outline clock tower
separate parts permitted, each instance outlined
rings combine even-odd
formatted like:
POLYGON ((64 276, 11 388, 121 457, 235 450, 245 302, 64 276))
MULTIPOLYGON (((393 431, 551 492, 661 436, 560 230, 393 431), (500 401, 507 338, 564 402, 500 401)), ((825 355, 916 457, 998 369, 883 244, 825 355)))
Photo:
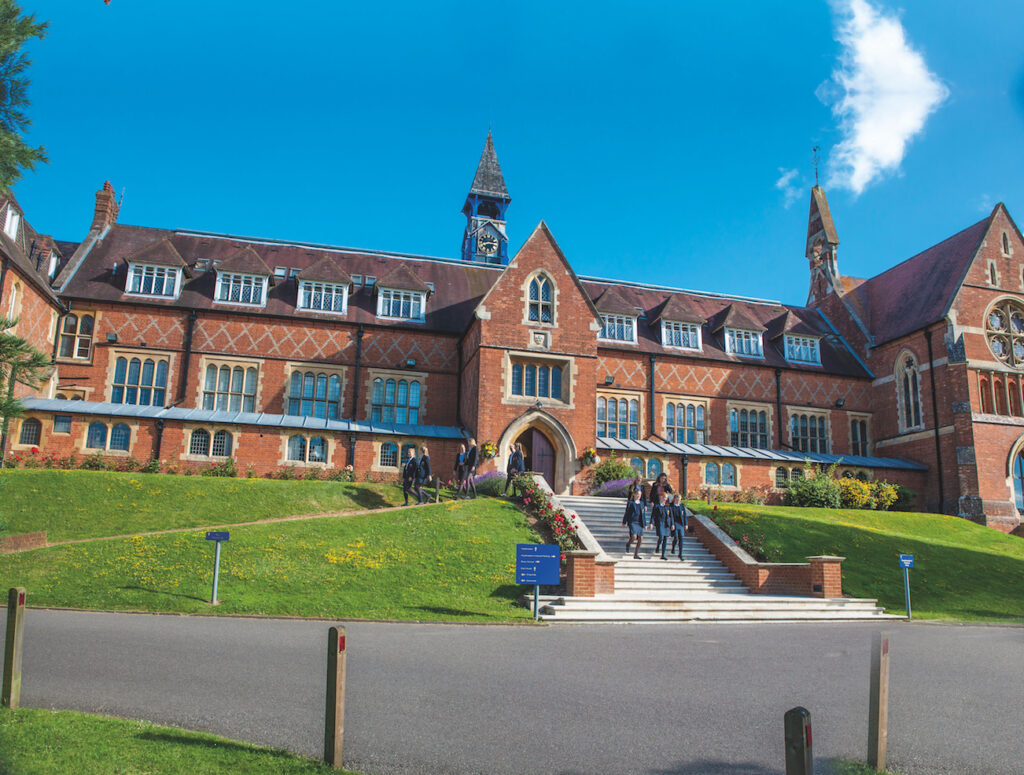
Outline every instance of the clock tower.
POLYGON ((463 239, 461 256, 463 260, 505 265, 509 260, 505 216, 510 200, 500 166, 495 153, 491 132, 489 131, 481 158, 469 193, 462 210, 467 219, 467 224, 463 239))

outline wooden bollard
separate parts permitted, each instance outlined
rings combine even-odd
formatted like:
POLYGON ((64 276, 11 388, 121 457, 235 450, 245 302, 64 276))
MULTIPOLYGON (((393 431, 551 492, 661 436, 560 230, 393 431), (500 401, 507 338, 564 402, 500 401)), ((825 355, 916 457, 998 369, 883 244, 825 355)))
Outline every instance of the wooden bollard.
POLYGON ((10 588, 8 599, 2 686, 2 694, 0 698, 2 705, 11 708, 18 708, 20 703, 22 651, 26 589, 20 588, 10 588))
POLYGON ((883 771, 886 765, 887 749, 887 734, 889 667, 890 652, 888 634, 879 632, 875 634, 873 642, 870 673, 868 749, 867 761, 869 766, 878 771, 883 771))
POLYGON ((330 627, 328 638, 328 647, 324 755, 325 762, 336 770, 342 768, 342 756, 344 729, 345 682, 346 660, 346 632, 344 627, 330 627))

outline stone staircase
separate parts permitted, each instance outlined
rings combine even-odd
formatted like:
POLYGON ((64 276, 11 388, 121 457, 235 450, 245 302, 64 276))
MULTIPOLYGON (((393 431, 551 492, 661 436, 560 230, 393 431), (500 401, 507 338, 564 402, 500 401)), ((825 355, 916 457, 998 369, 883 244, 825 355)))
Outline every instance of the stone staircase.
POLYGON ((683 561, 675 556, 663 561, 653 553, 657 538, 648 530, 640 554, 645 559, 635 560, 625 554, 626 532, 621 523, 626 499, 560 496, 559 500, 566 509, 575 511, 605 552, 615 561, 615 593, 591 597, 541 596, 541 618, 556 622, 724 621, 744 622, 757 621, 851 620, 901 618, 884 614, 874 600, 844 598, 832 599, 751 594, 731 572, 693 536, 684 538, 683 561))

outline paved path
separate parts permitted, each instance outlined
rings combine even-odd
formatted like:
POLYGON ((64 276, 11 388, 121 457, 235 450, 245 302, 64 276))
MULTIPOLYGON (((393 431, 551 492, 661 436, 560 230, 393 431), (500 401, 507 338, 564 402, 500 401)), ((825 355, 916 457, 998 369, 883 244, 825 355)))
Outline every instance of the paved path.
MULTIPOLYGON (((782 720, 784 711, 800 703, 812 709, 819 774, 833 757, 863 757, 866 744, 867 678, 870 641, 879 624, 710 625, 686 624, 537 627, 350 623, 345 764, 364 773, 561 773, 613 773, 765 775, 783 773, 782 720)), ((75 709, 147 719, 318 755, 321 749, 327 623, 320 622, 42 611, 26 613, 23 705, 75 709)), ((889 763, 906 774, 1019 775, 1024 769, 1024 628, 889 624, 893 646, 889 763)))

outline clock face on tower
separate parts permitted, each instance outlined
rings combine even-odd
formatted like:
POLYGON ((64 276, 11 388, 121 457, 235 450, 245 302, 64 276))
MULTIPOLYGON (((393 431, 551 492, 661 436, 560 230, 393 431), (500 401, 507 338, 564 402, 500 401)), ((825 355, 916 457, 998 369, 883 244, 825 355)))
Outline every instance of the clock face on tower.
POLYGON ((499 242, 496 236, 489 232, 483 232, 478 236, 477 245, 479 252, 485 255, 494 255, 497 251, 499 242))

